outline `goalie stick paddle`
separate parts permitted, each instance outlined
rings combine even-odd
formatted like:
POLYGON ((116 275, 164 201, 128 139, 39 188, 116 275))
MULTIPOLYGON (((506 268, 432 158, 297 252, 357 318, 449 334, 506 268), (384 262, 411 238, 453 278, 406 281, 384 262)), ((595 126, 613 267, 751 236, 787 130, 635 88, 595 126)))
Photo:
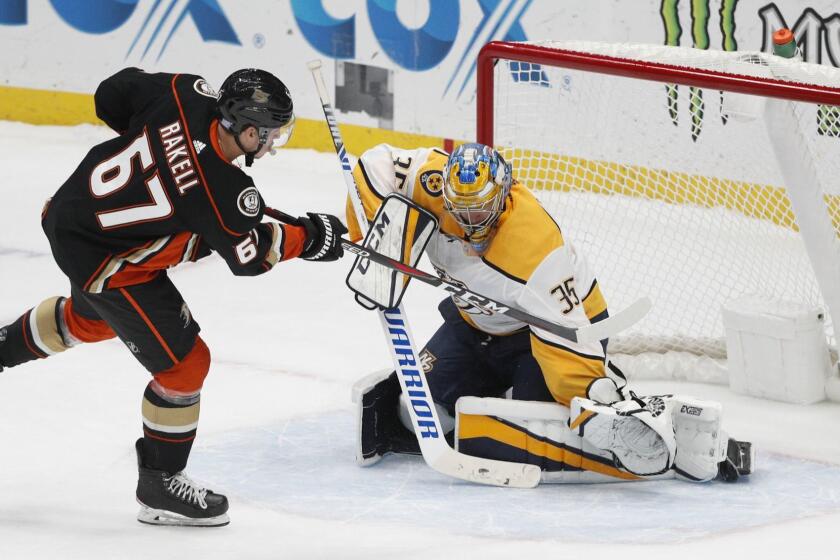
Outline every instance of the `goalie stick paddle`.
MULTIPOLYGON (((400 261, 348 240, 342 239, 342 246, 347 251, 392 269, 430 285, 441 288, 452 294, 489 313, 500 313, 551 333, 570 341, 583 344, 600 341, 611 337, 628 328, 643 318, 651 308, 651 303, 648 297, 643 297, 618 313, 596 323, 580 327, 568 327, 504 304, 472 291, 461 285, 410 266, 400 261)), ((266 214, 275 219, 292 224, 297 223, 297 219, 281 211, 266 207, 266 214)))
MULTIPOLYGON (((541 469, 534 465, 494 460, 466 455, 453 450, 446 441, 434 403, 427 389, 428 385, 422 367, 418 367, 419 357, 402 305, 396 308, 378 312, 381 324, 398 377, 401 389, 410 402, 408 409, 423 458, 432 469, 449 476, 477 483, 506 487, 533 488, 540 483, 541 469)), ((345 182, 360 228, 366 228, 367 222, 358 188, 352 176, 352 169, 344 147, 343 139, 334 115, 320 68, 321 62, 317 60, 308 64, 320 99, 325 117, 342 170, 345 182)))

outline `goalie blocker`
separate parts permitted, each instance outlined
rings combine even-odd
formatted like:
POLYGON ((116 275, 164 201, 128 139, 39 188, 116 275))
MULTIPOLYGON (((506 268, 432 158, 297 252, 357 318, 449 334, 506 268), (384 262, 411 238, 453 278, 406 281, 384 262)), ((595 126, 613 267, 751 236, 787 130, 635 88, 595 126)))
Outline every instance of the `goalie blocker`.
MULTIPOLYGON (((399 195, 389 195, 381 204, 363 242, 363 246, 412 267, 416 266, 438 225, 437 219, 434 215, 399 195)), ((357 294, 356 299, 362 305, 370 309, 378 307, 386 309, 398 307, 411 278, 400 271, 373 262, 364 256, 358 254, 345 282, 349 288, 357 294)))
MULTIPOLYGON (((556 403, 511 400, 495 398, 461 397, 457 403, 454 429, 446 435, 461 453, 484 458, 536 465, 541 469, 541 481, 551 483, 591 483, 645 480, 677 477, 686 481, 703 482, 716 479, 731 483, 754 470, 754 451, 750 443, 731 439, 721 428, 721 404, 680 396, 665 395, 640 397, 632 393, 625 399, 610 378, 588 393, 601 398, 612 393, 618 400, 609 404, 583 398, 574 398, 570 409, 556 403)), ((379 372, 361 379, 354 385, 354 401, 357 406, 357 464, 370 467, 389 453, 419 454, 417 440, 401 418, 400 388, 394 373, 379 372)))

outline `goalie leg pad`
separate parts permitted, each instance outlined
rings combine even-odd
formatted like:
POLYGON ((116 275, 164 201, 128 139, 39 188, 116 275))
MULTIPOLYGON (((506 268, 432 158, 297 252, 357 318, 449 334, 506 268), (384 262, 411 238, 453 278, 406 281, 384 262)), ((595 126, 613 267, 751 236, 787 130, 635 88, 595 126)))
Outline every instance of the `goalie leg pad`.
MULTIPOLYGON (((434 404, 440 423, 440 427, 447 440, 451 443, 451 435, 455 427, 455 418, 449 413, 445 407, 435 402, 434 404)), ((410 405, 408 400, 402 392, 399 396, 399 405, 398 410, 399 420, 406 429, 412 432, 414 431, 410 414, 408 408, 410 405)))
POLYGON ((381 460, 388 453, 401 453, 420 454, 420 449, 415 435, 401 423, 398 412, 401 389, 395 372, 385 370, 368 375, 355 383, 353 389, 353 400, 357 406, 357 436, 356 463, 361 466, 370 466, 381 460))
POLYGON ((695 399, 691 397, 675 397, 672 401, 672 414, 677 450, 674 468, 679 478, 691 481, 702 482, 712 480, 718 475, 719 465, 726 457, 728 438, 726 434, 721 428, 722 408, 719 403, 695 399))
POLYGON ((576 396, 572 401, 570 415, 570 428, 594 447, 611 453, 617 468, 638 476, 652 476, 664 473, 673 465, 677 447, 671 419, 669 397, 655 396, 639 398, 633 395, 631 399, 607 405, 576 396))
MULTIPOLYGON (((721 427, 722 411, 721 404, 685 396, 661 396, 639 397, 631 393, 631 399, 607 405, 580 398, 573 399, 569 426, 597 448, 612 452, 618 467, 640 476, 649 476, 662 473, 672 467, 680 479, 702 483, 714 479, 720 473, 720 466, 726 457, 728 437, 721 427)), ((737 457, 737 464, 747 473, 751 468, 751 451, 745 450, 746 458, 737 457)), ((725 471, 724 479, 738 476, 737 466, 725 471)))
POLYGON ((509 400, 496 398, 461 397, 456 404, 456 448, 459 452, 484 458, 536 465, 542 470, 541 481, 555 483, 575 483, 614 482, 639 479, 639 477, 620 470, 614 466, 611 453, 598 450, 570 430, 568 426, 569 409, 557 403, 509 400))

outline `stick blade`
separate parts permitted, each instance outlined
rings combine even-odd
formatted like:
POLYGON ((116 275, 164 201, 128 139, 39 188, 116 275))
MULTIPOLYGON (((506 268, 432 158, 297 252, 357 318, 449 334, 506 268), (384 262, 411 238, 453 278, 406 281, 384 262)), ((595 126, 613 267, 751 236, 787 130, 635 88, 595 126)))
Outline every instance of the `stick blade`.
POLYGON ((642 297, 615 315, 611 315, 606 319, 579 329, 577 332, 577 338, 579 343, 584 344, 595 342, 610 338, 618 333, 631 327, 647 315, 652 307, 652 301, 647 297, 642 297))
POLYGON ((435 470, 452 477, 479 484, 513 488, 535 488, 541 481, 541 469, 535 465, 502 461, 477 457, 456 452, 450 448, 447 452, 440 454, 427 464, 435 470))

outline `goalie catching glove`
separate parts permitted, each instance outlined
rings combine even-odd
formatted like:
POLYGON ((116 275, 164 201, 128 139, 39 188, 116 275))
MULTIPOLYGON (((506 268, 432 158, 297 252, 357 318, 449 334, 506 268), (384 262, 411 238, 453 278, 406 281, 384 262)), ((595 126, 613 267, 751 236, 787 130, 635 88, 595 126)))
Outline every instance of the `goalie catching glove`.
POLYGON ((303 251, 299 256, 305 260, 316 261, 334 261, 342 257, 344 253, 341 238, 348 230, 337 217, 329 214, 307 212, 307 217, 298 217, 298 222, 306 231, 306 243, 303 251))

